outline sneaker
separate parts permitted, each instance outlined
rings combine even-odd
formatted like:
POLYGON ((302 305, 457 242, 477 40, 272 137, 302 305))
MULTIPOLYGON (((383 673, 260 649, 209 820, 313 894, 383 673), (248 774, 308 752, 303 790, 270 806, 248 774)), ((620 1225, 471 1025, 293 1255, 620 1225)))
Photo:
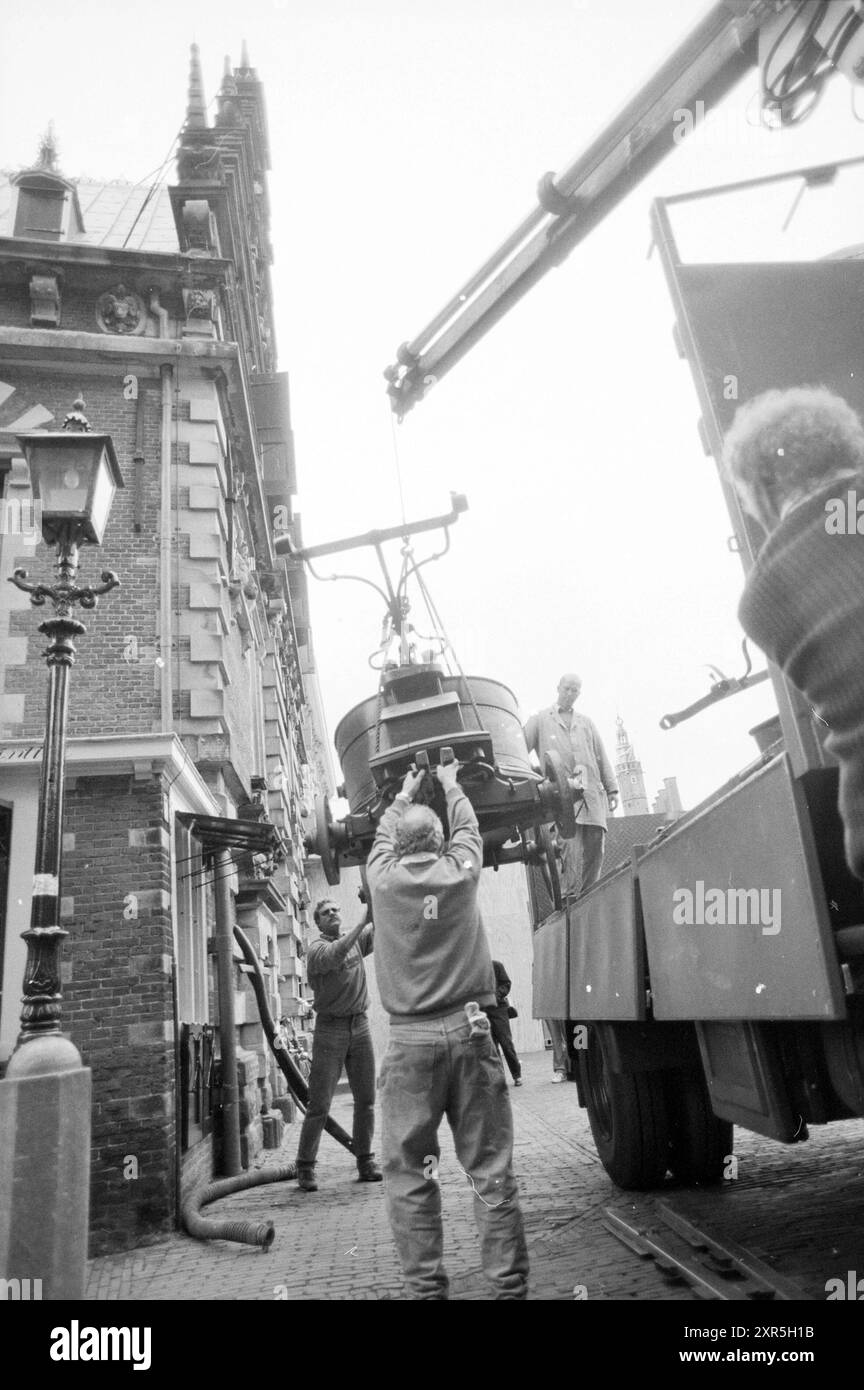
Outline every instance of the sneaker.
POLYGON ((318 1190, 318 1186, 315 1178, 315 1165, 302 1164, 298 1165, 297 1178, 298 1187, 305 1192, 313 1192, 318 1190))
POLYGON ((383 1173, 372 1158, 358 1160, 358 1180, 361 1182, 379 1182, 383 1180, 383 1173))
POLYGON ((513 1083, 515 1087, 522 1086, 523 1082, 521 1077, 515 1077, 513 1083))
POLYGON ((565 1074, 557 1070, 553 1075, 552 1080, 553 1084, 556 1083, 561 1083, 565 1081, 565 1074))

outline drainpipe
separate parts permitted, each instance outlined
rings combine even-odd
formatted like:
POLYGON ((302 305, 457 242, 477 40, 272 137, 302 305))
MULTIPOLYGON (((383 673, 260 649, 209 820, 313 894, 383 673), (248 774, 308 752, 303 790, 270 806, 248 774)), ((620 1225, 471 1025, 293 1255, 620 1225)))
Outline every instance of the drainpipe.
POLYGON ((237 1073, 237 1059, 234 1002, 233 957, 233 904, 230 885, 234 862, 229 851, 221 850, 216 854, 214 870, 216 926, 215 937, 219 1008, 219 1027, 222 1080, 223 1174, 229 1178, 242 1174, 237 1073))
POLYGON ((168 330, 169 316, 167 310, 163 309, 160 303, 158 290, 151 290, 150 295, 150 308, 151 312, 159 321, 159 337, 166 340, 169 336, 169 328, 168 330))
POLYGON ((161 728, 170 733, 173 723, 172 688, 172 580, 171 569, 172 547, 172 397, 174 368, 166 362, 160 367, 162 403, 161 428, 159 551, 159 581, 160 603, 159 625, 160 677, 160 710, 161 728))

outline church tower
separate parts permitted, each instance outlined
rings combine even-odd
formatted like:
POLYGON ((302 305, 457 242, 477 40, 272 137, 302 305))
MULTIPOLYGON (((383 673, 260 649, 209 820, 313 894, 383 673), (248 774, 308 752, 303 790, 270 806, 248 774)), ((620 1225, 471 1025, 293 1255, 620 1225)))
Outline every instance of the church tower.
POLYGON ((617 720, 616 770, 621 796, 621 808, 625 816, 648 814, 650 810, 646 793, 642 768, 627 734, 621 716, 617 720))

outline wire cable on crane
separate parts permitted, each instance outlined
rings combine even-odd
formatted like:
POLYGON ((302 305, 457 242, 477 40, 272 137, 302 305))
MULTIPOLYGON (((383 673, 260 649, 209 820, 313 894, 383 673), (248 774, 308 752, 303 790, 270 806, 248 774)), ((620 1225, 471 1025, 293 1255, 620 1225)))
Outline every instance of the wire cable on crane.
POLYGON ((800 0, 794 12, 775 40, 762 66, 762 103, 765 109, 778 112, 783 124, 799 124, 811 114, 820 99, 827 78, 864 21, 858 7, 850 7, 824 41, 815 37, 828 11, 827 0, 814 4, 809 0, 800 0), (784 40, 808 9, 810 13, 802 34, 792 54, 775 73, 771 73, 771 65, 784 40), (796 103, 803 97, 806 103, 796 108, 796 103))
POLYGON ((473 691, 461 665, 457 654, 447 635, 436 606, 423 577, 419 571, 419 566, 414 566, 414 574, 417 584, 435 628, 441 633, 445 640, 465 692, 471 705, 477 724, 478 731, 483 729, 483 724, 473 691))
POLYGON ((394 457, 395 470, 399 495, 402 523, 406 525, 406 515, 400 457, 394 415, 388 406, 388 412, 390 420, 394 457))

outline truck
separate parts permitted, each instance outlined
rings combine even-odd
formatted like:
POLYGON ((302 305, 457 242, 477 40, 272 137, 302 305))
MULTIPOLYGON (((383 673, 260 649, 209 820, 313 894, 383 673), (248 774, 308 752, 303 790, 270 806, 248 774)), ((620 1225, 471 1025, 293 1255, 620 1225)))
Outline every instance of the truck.
MULTIPOLYGON (((778 669, 768 666, 779 712, 759 729, 754 759, 706 799, 608 870, 586 894, 565 904, 534 865, 534 1016, 566 1020, 570 1066, 603 1166, 619 1188, 650 1189, 671 1174, 681 1183, 713 1183, 729 1175, 735 1124, 785 1144, 805 1142, 811 1126, 864 1115, 864 892, 846 865, 838 803, 838 769, 825 749, 820 720, 778 669)), ((857 83, 864 75, 864 26, 855 4, 724 3, 710 11, 661 68, 565 172, 541 178, 536 208, 418 336, 402 345, 385 373, 393 410, 401 419, 538 279, 563 259, 661 158, 671 152, 683 119, 700 101, 715 100, 758 64, 764 108, 780 126, 801 119, 837 72, 857 83)), ((864 410, 860 306, 864 283, 860 248, 831 245, 831 217, 819 258, 776 258, 764 249, 737 261, 685 252, 678 225, 696 197, 743 209, 785 179, 793 205, 854 185, 863 162, 850 160, 654 201, 651 224, 676 313, 678 350, 689 364, 701 406, 703 443, 719 462, 723 437, 739 404, 769 388, 821 381, 864 410)), ((723 492, 744 571, 752 565, 762 536, 721 474, 723 492)), ((666 727, 753 682, 747 673, 741 680, 718 680, 704 701, 665 720, 666 727)))

